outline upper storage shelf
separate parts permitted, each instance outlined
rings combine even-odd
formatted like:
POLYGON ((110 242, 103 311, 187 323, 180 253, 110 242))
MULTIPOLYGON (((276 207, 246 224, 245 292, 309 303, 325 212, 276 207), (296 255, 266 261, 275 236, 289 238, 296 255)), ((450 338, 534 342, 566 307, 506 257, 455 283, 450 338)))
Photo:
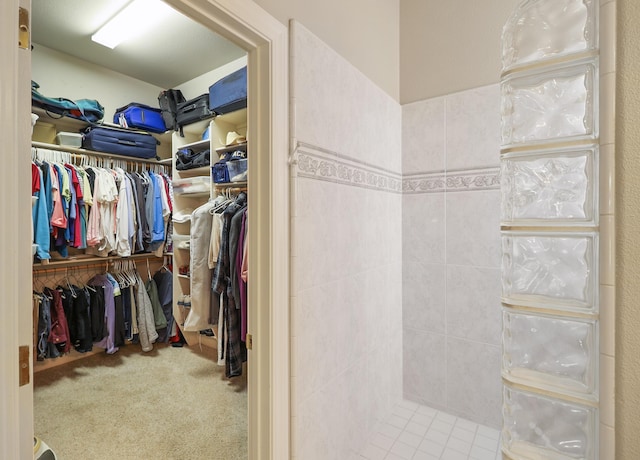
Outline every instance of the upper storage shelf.
MULTIPOLYGON (((55 126, 58 131, 75 132, 80 132, 90 124, 87 122, 69 117, 61 116, 53 116, 43 109, 38 107, 32 106, 31 111, 38 116, 38 123, 47 123, 55 126)), ((37 141, 46 142, 45 140, 33 139, 37 141)))
MULTIPOLYGON (((34 143, 48 144, 39 146, 43 148, 56 149, 80 154, 93 155, 97 153, 102 156, 120 158, 120 156, 60 145, 56 144, 56 134, 62 132, 68 132, 77 133, 81 132, 91 124, 84 121, 68 117, 60 117, 52 116, 44 110, 40 108, 32 106, 32 113, 39 115, 33 130, 32 140, 34 143)), ((159 143, 157 147, 157 156, 163 159, 171 159, 171 135, 172 131, 168 131, 160 134, 154 133, 150 133, 159 143)), ((107 126, 117 126, 110 123, 102 123, 107 126)), ((129 157, 123 157, 121 159, 128 159, 129 157)), ((155 160, 147 160, 150 162, 155 162, 155 160)))

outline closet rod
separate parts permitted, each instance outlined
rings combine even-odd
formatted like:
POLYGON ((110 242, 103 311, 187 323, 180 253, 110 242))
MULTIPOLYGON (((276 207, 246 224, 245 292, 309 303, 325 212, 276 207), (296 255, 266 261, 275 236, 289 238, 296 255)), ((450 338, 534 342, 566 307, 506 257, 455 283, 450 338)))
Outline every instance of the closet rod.
POLYGON ((34 276, 40 276, 48 273, 63 272, 68 272, 69 268, 71 268, 75 271, 92 270, 96 268, 106 268, 108 264, 104 263, 93 263, 91 264, 80 265, 74 266, 62 266, 51 268, 34 270, 34 276))
POLYGON ((222 192, 224 191, 235 192, 247 192, 248 187, 246 182, 241 182, 236 184, 231 185, 231 183, 215 183, 214 188, 222 192))
POLYGON ((125 156, 121 156, 79 148, 61 145, 44 143, 40 142, 32 141, 32 146, 34 147, 48 150, 68 152, 74 154, 83 155, 91 157, 98 157, 118 161, 124 161, 128 162, 148 164, 166 167, 166 165, 157 160, 145 159, 141 159, 125 156))
POLYGON ((67 267, 88 266, 92 264, 96 265, 105 266, 105 263, 116 261, 157 259, 159 261, 163 260, 163 257, 173 255, 169 253, 166 253, 159 257, 152 253, 144 253, 142 254, 135 254, 125 257, 119 256, 97 257, 88 257, 72 259, 51 261, 49 262, 38 264, 34 263, 32 267, 34 271, 45 271, 49 269, 55 269, 55 267, 59 267, 63 269, 67 267))

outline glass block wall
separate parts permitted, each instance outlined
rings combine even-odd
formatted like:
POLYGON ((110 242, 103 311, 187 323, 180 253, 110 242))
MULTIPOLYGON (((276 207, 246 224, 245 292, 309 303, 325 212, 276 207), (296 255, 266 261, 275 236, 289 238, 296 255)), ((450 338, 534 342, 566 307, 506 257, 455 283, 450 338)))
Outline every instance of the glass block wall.
POLYGON ((501 188, 502 290, 503 329, 502 346, 503 405, 502 450, 511 459, 577 459, 594 460, 598 458, 599 394, 599 125, 599 59, 598 22, 599 4, 597 0, 526 0, 521 2, 505 25, 503 32, 501 95, 501 188))

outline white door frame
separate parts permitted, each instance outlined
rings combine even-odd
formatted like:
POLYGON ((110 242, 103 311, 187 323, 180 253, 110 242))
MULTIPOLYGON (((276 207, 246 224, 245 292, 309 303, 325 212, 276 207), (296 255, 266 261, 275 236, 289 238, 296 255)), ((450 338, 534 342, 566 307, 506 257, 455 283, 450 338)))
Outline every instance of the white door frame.
MULTIPOLYGON (((0 345, 3 351, 0 356, 0 458, 23 459, 33 458, 33 413, 32 374, 29 372, 29 383, 19 388, 18 375, 18 346, 26 346, 31 352, 33 339, 32 324, 31 266, 30 159, 30 43, 25 43, 25 49, 18 48, 18 11, 20 6, 30 11, 30 0, 8 0, 0 4, 0 119, 0 138, 2 142, 3 165, 0 169, 0 289, 7 294, 0 307, 0 345)), ((32 368, 32 354, 29 352, 29 368, 32 368)))
MULTIPOLYGON (((288 111, 288 29, 250 0, 165 0, 172 6, 248 51, 248 82, 250 102, 248 133, 252 146, 249 219, 251 226, 249 241, 251 249, 249 295, 249 331, 253 336, 253 349, 249 353, 248 373, 249 383, 249 460, 281 460, 290 458, 289 288, 288 111)), ((0 310, 0 368, 2 372, 0 391, 0 459, 31 459, 33 429, 31 423, 33 407, 32 388, 18 388, 18 345, 31 343, 31 289, 29 232, 16 230, 27 228, 30 220, 29 175, 29 101, 22 101, 28 94, 28 83, 19 77, 21 51, 17 46, 17 13, 20 0, 3 0, 0 4, 0 109, 0 131, 4 160, 0 173, 0 258, 0 288, 3 294, 3 304, 0 310)))

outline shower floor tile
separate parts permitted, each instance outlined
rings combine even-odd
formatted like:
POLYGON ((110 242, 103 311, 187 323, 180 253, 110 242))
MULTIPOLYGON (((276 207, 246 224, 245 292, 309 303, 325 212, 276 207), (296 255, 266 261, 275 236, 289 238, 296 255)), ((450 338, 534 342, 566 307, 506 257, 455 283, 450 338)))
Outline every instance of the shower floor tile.
POLYGON ((397 404, 388 420, 382 421, 369 440, 369 444, 360 452, 360 458, 368 460, 391 460, 395 459, 418 460, 502 460, 499 445, 500 431, 409 401, 402 401, 397 404))

